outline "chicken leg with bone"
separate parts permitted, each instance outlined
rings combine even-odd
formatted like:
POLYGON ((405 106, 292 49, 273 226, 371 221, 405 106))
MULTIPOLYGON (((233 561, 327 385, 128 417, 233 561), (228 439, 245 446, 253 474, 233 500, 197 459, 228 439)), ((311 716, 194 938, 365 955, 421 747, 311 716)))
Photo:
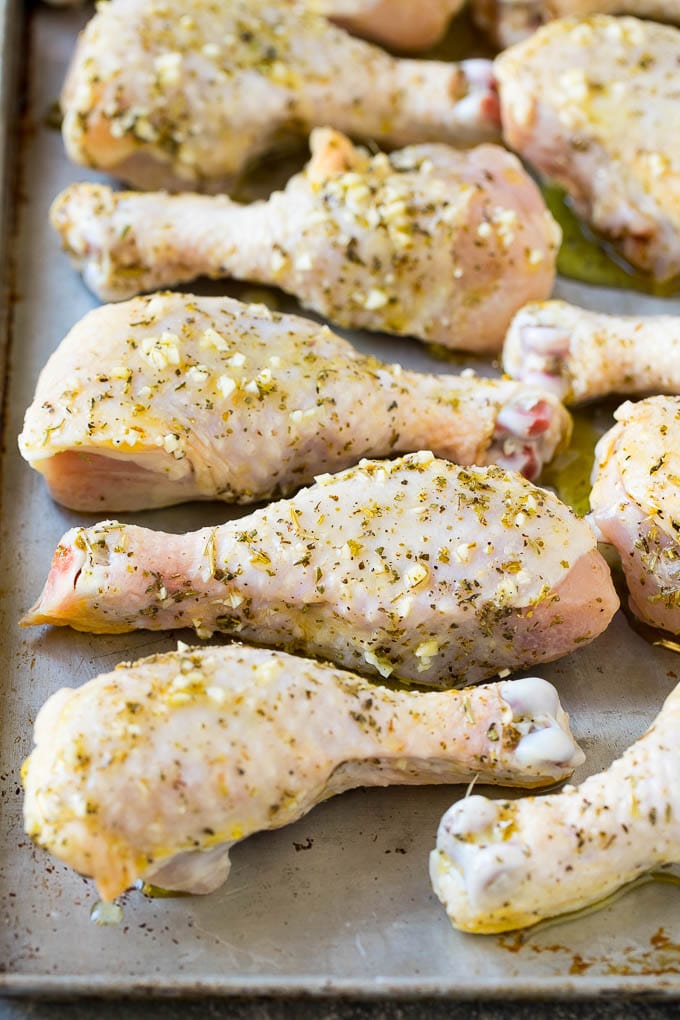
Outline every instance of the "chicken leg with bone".
POLYGON ((511 380, 417 373, 357 353, 347 341, 309 320, 232 300, 165 293, 95 309, 75 326, 45 365, 19 441, 23 457, 45 475, 53 497, 66 506, 83 511, 130 511, 202 498, 247 503, 291 493, 323 472, 351 466, 367 455, 379 456, 427 448, 457 463, 497 463, 535 478, 546 460, 569 438, 569 415, 553 395, 511 380))
POLYGON ((669 696, 652 727, 606 771, 591 777, 577 787, 566 786, 560 794, 496 802, 477 795, 457 802, 442 818, 430 864, 431 881, 454 926, 466 932, 493 933, 529 926, 540 920, 591 905, 653 868, 680 860, 680 685, 669 696))
POLYGON ((618 549, 630 594, 629 604, 632 611, 646 623, 680 635, 680 427, 680 396, 656 396, 635 403, 626 402, 614 413, 618 423, 602 437, 596 447, 591 496, 591 519, 602 539, 618 549))
MULTIPOLYGON (((324 16, 352 33, 404 52, 415 52, 427 49, 434 45, 445 32, 449 22, 463 5, 464 0, 302 0, 309 9, 324 16)), ((75 5, 83 0, 47 0, 55 6, 75 5)))
POLYGON ((438 144, 371 156, 334 131, 320 130, 312 134, 312 158, 306 169, 267 201, 241 206, 224 197, 118 192, 92 183, 73 185, 54 201, 51 217, 65 247, 96 294, 104 300, 116 300, 204 275, 227 276, 278 286, 297 296, 303 305, 342 325, 405 335, 473 351, 498 351, 512 315, 527 301, 549 297, 561 233, 545 207, 538 190, 514 156, 492 145, 462 153, 438 144))
POLYGON ((562 185, 570 196, 578 213, 618 246, 630 263, 662 280, 680 275, 680 143, 676 128, 678 121, 677 71, 680 60, 680 30, 630 18, 594 16, 583 21, 566 19, 548 24, 524 42, 502 53, 494 63, 500 91, 505 141, 541 173, 562 185))
POLYGON ((235 645, 182 650, 125 664, 75 690, 62 689, 46 702, 35 721, 35 748, 23 768, 25 828, 31 837, 76 870, 95 879, 101 897, 112 900, 141 878, 172 890, 209 893, 228 878, 230 846, 257 831, 279 828, 300 818, 319 802, 356 786, 466 782, 477 776, 484 782, 536 788, 566 777, 584 758, 572 737, 555 689, 539 677, 492 684, 465 692, 418 692, 388 689, 320 663, 262 649, 235 645))
MULTIPOLYGON (((323 15, 353 33, 402 51, 416 52, 427 49, 435 44, 444 33, 450 20, 462 8, 463 0, 302 0, 309 9, 323 15)), ((55 6, 75 5, 83 0, 47 0, 55 6)))
POLYGON ((427 49, 435 44, 445 32, 449 21, 463 7, 464 0, 306 0, 309 7, 323 14, 351 32, 399 50, 414 52, 427 49))
POLYGON ((441 687, 482 679, 500 671, 558 658, 597 636, 607 626, 618 605, 607 565, 597 551, 593 531, 552 494, 496 467, 463 469, 424 452, 385 462, 364 460, 359 467, 322 478, 290 500, 277 502, 238 520, 185 535, 170 535, 113 522, 68 531, 57 548, 42 596, 22 623, 69 625, 81 630, 102 633, 194 627, 201 637, 220 631, 271 646, 302 651, 350 668, 441 687))
POLYGON ((680 316, 663 315, 642 317, 608 315, 580 308, 556 300, 529 304, 519 311, 511 323, 503 349, 503 367, 509 376, 551 391, 562 400, 572 404, 613 394, 680 393, 680 316))
POLYGON ((680 24, 680 0, 472 0, 473 18, 502 50, 527 38, 546 22, 567 17, 583 19, 595 14, 619 15, 624 14, 660 22, 680 24))
POLYGON ((302 3, 262 0, 114 0, 100 7, 81 35, 62 94, 63 133, 68 155, 77 163, 107 171, 136 186, 221 192, 228 190, 247 165, 291 135, 305 136, 313 127, 329 125, 356 137, 373 140, 390 147, 429 141, 468 145, 498 137, 500 125, 491 61, 472 60, 457 64, 396 59, 378 48, 354 38, 302 3))

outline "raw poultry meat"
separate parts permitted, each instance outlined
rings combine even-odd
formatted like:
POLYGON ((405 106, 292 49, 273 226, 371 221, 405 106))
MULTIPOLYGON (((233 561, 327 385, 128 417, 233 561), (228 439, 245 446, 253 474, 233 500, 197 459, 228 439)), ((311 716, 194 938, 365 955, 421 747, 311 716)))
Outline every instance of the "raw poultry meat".
POLYGON ((621 316, 598 313, 555 300, 529 304, 519 311, 511 323, 503 349, 503 368, 511 377, 549 390, 567 403, 577 403, 613 394, 680 393, 680 315, 621 316))
POLYGON ((677 634, 680 630, 680 546, 677 539, 680 529, 680 396, 654 396, 636 403, 626 402, 614 413, 618 423, 601 438, 596 448, 591 497, 592 520, 605 542, 612 544, 619 551, 630 594, 629 603, 632 611, 645 622, 677 634))
POLYGON ((229 299, 163 293, 93 310, 74 327, 44 367, 18 443, 25 459, 45 475, 53 497, 70 508, 88 511, 128 511, 204 498, 247 503, 293 492, 320 473, 355 465, 361 457, 425 449, 462 464, 495 462, 534 478, 570 434, 569 414, 552 394, 508 380, 418 373, 357 353, 348 342, 312 321, 229 299))
POLYGON ((312 158, 305 171, 292 177, 284 191, 274 193, 268 201, 241 206, 224 197, 117 192, 93 183, 73 185, 60 195, 52 207, 52 222, 89 286, 103 300, 115 300, 200 276, 233 277, 278 286, 296 295, 303 305, 344 326, 380 330, 475 351, 498 351, 512 315, 527 301, 548 298, 553 284, 556 253, 561 236, 537 189, 514 156, 493 145, 463 153, 441 145, 414 146, 391 154, 368 155, 336 132, 320 129, 312 135, 312 158))
MULTIPOLYGON (((462 6, 464 0, 303 0, 304 4, 311 10, 321 14, 353 33, 402 51, 416 52, 433 46, 444 33, 449 21, 462 6)), ((65 6, 82 2, 82 0, 47 0, 54 6, 65 6)), ((290 0, 281 0, 282 4, 290 0)))
POLYGON ((662 280, 680 274, 680 137, 676 129, 680 96, 680 30, 631 18, 594 16, 583 21, 569 19, 553 22, 497 58, 495 67, 500 89, 504 134, 507 142, 541 173, 561 184, 572 198, 576 210, 600 232, 613 240, 630 263, 662 280))
POLYGON ((189 648, 127 664, 76 689, 61 689, 42 707, 35 724, 35 749, 23 767, 25 827, 30 836, 76 870, 95 879, 101 896, 111 900, 141 878, 166 888, 203 894, 214 890, 228 877, 230 846, 257 831, 278 828, 298 819, 321 801, 356 786, 465 782, 477 776, 484 782, 535 787, 564 778, 585 758, 573 740, 555 688, 539 677, 493 684, 466 692, 419 692, 382 687, 331 666, 266 650, 235 645, 203 649, 189 648))
POLYGON ((393 146, 430 141, 467 145, 499 136, 498 104, 490 61, 472 60, 459 64, 398 59, 333 25, 301 3, 286 3, 264 0, 115 0, 101 7, 81 35, 62 94, 63 134, 68 154, 75 162, 105 170, 137 186, 182 188, 224 192, 251 162, 292 136, 305 136, 312 127, 329 125, 354 136, 393 146))
POLYGON ((266 645, 302 651, 353 669, 441 687, 482 679, 499 671, 552 660, 595 638, 607 625, 618 605, 607 565, 597 551, 592 529, 553 495, 500 468, 461 468, 423 452, 388 461, 364 461, 357 467, 322 478, 290 500, 271 504, 242 519, 186 535, 171 535, 113 522, 71 529, 58 544, 43 594, 22 623, 69 625, 81 630, 102 633, 194 627, 200 637, 221 631, 266 645))
POLYGON ((555 19, 567 17, 585 18, 594 14, 626 14, 661 22, 680 24, 680 0, 472 0, 473 18, 501 48, 510 47, 529 36, 544 23, 555 19))
POLYGON ((464 0, 307 0, 308 5, 354 33, 402 51, 420 51, 434 45, 444 33, 449 21, 463 5, 464 0))
POLYGON ((492 933, 528 926, 539 920, 589 906, 655 867, 680 861, 680 685, 670 695, 650 730, 605 771, 588 779, 578 787, 568 786, 559 794, 497 802, 475 795, 456 803, 442 818, 430 863, 431 881, 454 926, 467 932, 492 933))

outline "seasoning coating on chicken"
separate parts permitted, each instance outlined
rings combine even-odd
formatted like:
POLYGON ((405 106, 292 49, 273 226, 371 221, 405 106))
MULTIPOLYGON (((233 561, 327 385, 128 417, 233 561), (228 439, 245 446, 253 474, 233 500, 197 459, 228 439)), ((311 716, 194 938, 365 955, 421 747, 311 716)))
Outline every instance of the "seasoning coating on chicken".
POLYGON ((567 777, 585 758, 570 734, 567 716, 552 685, 538 678, 492 684, 466 692, 417 692, 388 689, 324 664, 262 649, 236 646, 186 649, 123 665, 75 690, 62 689, 45 703, 35 723, 35 749, 23 767, 25 828, 31 837, 79 872, 94 877, 102 897, 113 899, 140 878, 168 888, 204 894, 215 889, 228 877, 230 846, 253 833, 289 824, 329 797, 357 786, 466 782, 478 775, 483 782, 536 787, 567 777))
POLYGON ((76 510, 116 512, 149 508, 202 498, 248 503, 294 492, 320 473, 348 467, 367 455, 379 456, 427 448, 456 463, 498 463, 533 478, 570 435, 569 414, 552 394, 508 380, 418 373, 358 353, 345 339, 309 320, 228 299, 165 293, 95 309, 74 327, 44 367, 18 443, 24 458, 45 476, 54 499, 76 510))
POLYGON ((553 392, 560 399, 572 404, 613 394, 680 393, 680 316, 663 315, 642 317, 610 315, 580 308, 558 300, 530 303, 519 311, 511 323, 503 349, 503 368, 510 376, 553 392))
POLYGON ((558 794, 496 802, 477 795, 458 802, 442 818, 430 864, 431 881, 454 926, 466 932, 493 933, 529 926, 543 919, 591 905, 654 867, 680 861, 680 685, 669 696, 651 728, 607 770, 588 779, 578 787, 567 786, 558 794))
POLYGON ((228 190, 248 164, 292 135, 303 136, 314 127, 329 125, 356 137, 373 140, 391 147, 432 140, 465 145, 498 137, 500 124, 491 61, 473 60, 459 64, 398 59, 334 26, 303 3, 248 0, 115 0, 101 7, 81 35, 62 94, 63 134, 68 154, 77 163, 105 170, 137 186, 218 192, 228 190))
POLYGON ((679 24, 680 20, 680 0, 472 0, 473 19, 494 41, 502 49, 509 47, 528 37, 542 25, 555 19, 569 17, 584 19, 593 14, 626 14, 655 21, 679 24))
POLYGON ((475 351, 498 351, 512 315, 528 300, 548 298, 554 279, 555 259, 561 236, 537 189, 514 156, 492 145, 461 153, 446 146, 422 146, 371 156, 334 131, 320 130, 312 134, 312 158, 306 169, 267 201, 241 206, 224 197, 116 192, 100 185, 80 184, 69 187, 54 203, 51 216, 65 248, 83 273, 88 286, 103 300, 116 300, 204 275, 236 278, 278 286, 298 297, 303 305, 344 326, 384 331, 475 351))
POLYGON ((81 630, 102 633, 194 627, 201 637, 220 631, 271 646, 300 651, 355 669, 441 687, 482 679, 502 670, 552 660, 595 638, 607 625, 618 605, 607 566, 597 550, 592 529, 553 495, 500 468, 461 468, 423 452, 387 462, 367 461, 340 474, 325 476, 290 500, 277 502, 238 520, 185 535, 170 535, 113 522, 71 530, 59 542, 42 596, 22 623, 69 625, 81 630))
POLYGON ((680 529, 680 396, 654 396, 636 403, 626 402, 614 413, 618 423, 601 438, 596 448, 591 497, 592 519, 604 541, 617 547, 630 593, 629 605, 632 611, 646 623, 680 634, 680 545, 677 540, 680 529))
POLYGON ((675 129, 680 95, 680 32, 676 28, 625 18, 594 16, 584 21, 569 19, 553 22, 499 57, 495 65, 500 89, 504 134, 507 142, 542 173, 560 183, 570 195, 578 212, 598 230, 616 242, 629 262, 663 280, 680 274, 680 137, 675 129))
POLYGON ((354 33, 402 51, 415 51, 424 50, 434 45, 444 33, 450 20, 463 6, 463 0, 307 0, 308 5, 354 33))

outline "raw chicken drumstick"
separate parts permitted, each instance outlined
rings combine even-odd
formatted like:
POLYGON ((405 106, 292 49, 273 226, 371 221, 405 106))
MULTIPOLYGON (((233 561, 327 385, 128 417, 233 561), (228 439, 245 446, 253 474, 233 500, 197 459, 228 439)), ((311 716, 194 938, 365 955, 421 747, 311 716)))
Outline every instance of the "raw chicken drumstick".
POLYGON ((508 380, 418 373, 357 353, 347 341, 309 320, 228 299, 163 293, 93 310, 73 328, 44 368, 19 441, 23 457, 45 475, 53 497, 66 506, 83 511, 128 511, 204 498, 247 503, 293 492, 322 472, 351 466, 367 455, 380 456, 426 448, 460 464, 495 462, 534 478, 570 434, 569 414, 552 394, 508 380))
POLYGON ((320 129, 311 136, 312 158, 305 171, 293 177, 284 191, 273 194, 268 201, 245 206, 222 197, 115 192, 104 186, 80 183, 65 190, 52 206, 52 222, 89 286, 103 300, 116 300, 200 276, 232 277, 279 286, 297 296, 303 304, 341 325, 390 332, 479 352, 498 351, 512 315, 527 301, 550 296, 560 231, 544 205, 540 193, 514 156, 495 146, 484 146, 463 154, 446 146, 421 146, 372 157, 335 132, 320 129))
POLYGON ((519 311, 511 323, 503 349, 503 367, 509 376, 551 391, 562 400, 572 404, 613 394, 680 393, 680 316, 665 315, 642 317, 617 316, 594 312, 556 300, 529 304, 519 311))
POLYGON ((502 49, 512 46, 529 36, 541 25, 552 20, 569 16, 583 18, 596 14, 626 14, 661 22, 680 24, 680 0, 471 0, 474 19, 502 49))
POLYGON ((353 37, 301 3, 264 0, 115 0, 99 8, 81 35, 62 95, 63 134, 68 154, 75 162, 105 170, 137 186, 183 188, 216 192, 227 190, 248 164, 292 135, 306 135, 312 127, 329 125, 356 137, 372 140, 391 147, 432 140, 467 145, 499 136, 498 104, 490 61, 472 60, 457 64, 396 59, 374 46, 353 37))
POLYGON ((201 637, 222 631, 266 645, 305 652, 350 668, 441 687, 482 679, 502 670, 552 660, 595 638, 607 625, 618 605, 606 563, 597 551, 593 531, 552 494, 496 467, 463 469, 423 452, 391 461, 365 461, 358 467, 322 478, 290 500, 277 502, 242 519, 186 535, 170 535, 113 522, 71 530, 59 542, 42 596, 22 623, 69 625, 81 630, 102 633, 194 627, 201 637))
POLYGON ((471 796, 455 804, 443 817, 429 865, 433 886, 455 927, 468 932, 493 933, 529 926, 544 918, 569 912, 594 903, 657 866, 680 861, 680 685, 669 696, 652 727, 606 771, 591 777, 578 787, 568 786, 559 794, 495 802, 481 796, 471 796))
POLYGON ((101 896, 111 900, 141 878, 166 888, 204 894, 215 889, 228 878, 230 846, 259 830, 278 828, 297 820, 322 800, 357 786, 465 782, 478 775, 482 782, 537 787, 567 777, 585 758, 573 740, 555 688, 536 677, 458 692, 428 693, 386 689, 331 666, 261 649, 233 646, 181 650, 123 665, 75 690, 62 688, 42 708, 35 723, 35 748, 23 769, 25 827, 30 836, 76 870, 95 879, 101 896))
POLYGON ((596 448, 591 497, 592 519, 604 541, 617 547, 630 593, 629 605, 632 611, 646 623, 680 634, 680 448, 680 396, 656 396, 634 403, 626 402, 614 413, 618 423, 601 438, 596 448))
POLYGON ((426 49, 434 45, 444 33, 450 20, 463 5, 464 0, 307 0, 308 5, 354 33, 403 51, 417 51, 426 49))
MULTIPOLYGON (((417 51, 424 50, 434 45, 444 33, 449 21, 463 5, 463 0, 302 0, 308 8, 327 17, 351 32, 402 51, 417 51)), ((82 0, 47 0, 53 5, 64 6, 78 3, 82 0)))
POLYGON ((580 215, 617 244, 626 258, 634 265, 662 280, 680 274, 680 134, 678 130, 678 68, 680 64, 680 32, 676 28, 625 18, 595 16, 583 21, 569 19, 553 22, 497 58, 496 69, 500 89, 504 134, 508 143, 543 174, 563 185, 580 215))

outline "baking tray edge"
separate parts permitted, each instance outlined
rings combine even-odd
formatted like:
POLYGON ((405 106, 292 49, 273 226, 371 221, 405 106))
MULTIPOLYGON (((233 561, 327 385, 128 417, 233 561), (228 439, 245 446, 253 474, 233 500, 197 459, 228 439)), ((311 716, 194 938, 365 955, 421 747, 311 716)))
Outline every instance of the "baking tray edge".
MULTIPOLYGON (((576 979, 567 976, 519 978, 509 987, 508 978, 460 981, 453 992, 450 984, 425 979, 383 980, 376 976, 372 982, 304 976, 284 978, 226 976, 218 973, 198 979, 176 975, 169 981, 162 979, 125 979, 125 997, 166 996, 170 995, 186 997, 256 995, 276 996, 347 997, 367 999, 445 997, 459 999, 524 999, 572 997, 578 999, 640 997, 647 999, 680 999, 680 975, 580 976, 576 979)), ((8 355, 12 339, 15 290, 17 283, 13 243, 17 222, 17 206, 21 199, 19 170, 23 145, 20 101, 22 81, 26 78, 26 61, 22 60, 31 5, 22 5, 20 0, 0 0, 0 260, 0 285, 2 296, 0 307, 0 408, 3 424, 3 442, 8 441, 4 429, 8 382, 8 355)), ((120 996, 124 987, 120 976, 106 974, 78 975, 71 974, 49 975, 0 973, 0 995, 64 999, 83 996, 120 996)))

